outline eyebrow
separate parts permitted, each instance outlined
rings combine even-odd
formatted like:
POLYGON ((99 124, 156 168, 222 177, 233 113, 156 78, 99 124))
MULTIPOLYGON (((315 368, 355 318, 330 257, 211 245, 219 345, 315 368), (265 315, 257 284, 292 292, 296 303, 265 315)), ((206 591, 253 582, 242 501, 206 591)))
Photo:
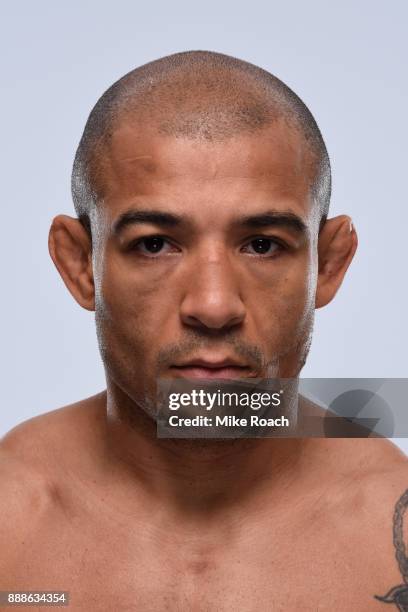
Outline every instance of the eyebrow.
MULTIPOLYGON (((135 224, 152 224, 167 227, 174 227, 180 225, 187 220, 185 216, 163 211, 151 210, 130 210, 121 214, 116 220, 113 225, 113 233, 116 235, 120 234, 127 226, 135 224)), ((244 216, 234 221, 233 226, 242 226, 250 228, 258 228, 274 226, 277 227, 286 227, 293 230, 298 234, 302 234, 306 233, 307 227, 304 221, 297 215, 291 212, 269 211, 261 214, 244 216)))
POLYGON ((305 222, 299 216, 294 213, 289 212, 270 211, 257 215, 251 215, 242 217, 234 222, 234 224, 241 225, 251 228, 259 228, 271 226, 280 227, 286 227, 293 230, 298 234, 302 234, 306 233, 307 227, 305 222))
POLYGON ((185 217, 162 211, 148 210, 131 210, 121 214, 113 224, 113 233, 117 235, 126 227, 133 224, 141 224, 145 223, 158 225, 168 227, 173 227, 181 224, 185 217))

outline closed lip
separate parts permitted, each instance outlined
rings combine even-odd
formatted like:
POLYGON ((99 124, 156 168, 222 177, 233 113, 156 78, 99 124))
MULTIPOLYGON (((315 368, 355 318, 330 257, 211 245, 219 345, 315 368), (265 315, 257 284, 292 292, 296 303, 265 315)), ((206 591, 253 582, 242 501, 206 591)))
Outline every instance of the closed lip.
POLYGON ((184 362, 173 365, 171 369, 178 376, 190 378, 205 379, 224 379, 251 378, 256 376, 256 374, 249 365, 241 362, 232 358, 215 359, 203 358, 195 358, 184 362))
POLYGON ((249 367, 248 364, 244 364, 236 360, 230 358, 226 358, 217 360, 206 359, 200 358, 196 358, 182 363, 174 364, 173 367, 180 368, 191 368, 196 367, 208 369, 233 368, 239 368, 243 369, 249 367))

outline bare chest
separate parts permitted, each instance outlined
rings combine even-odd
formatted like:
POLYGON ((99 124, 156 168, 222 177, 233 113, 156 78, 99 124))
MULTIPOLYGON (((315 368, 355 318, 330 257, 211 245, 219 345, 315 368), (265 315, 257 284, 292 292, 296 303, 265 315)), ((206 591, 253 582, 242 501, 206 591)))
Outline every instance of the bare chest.
POLYGON ((47 530, 33 538, 21 552, 21 562, 12 584, 3 587, 25 590, 65 590, 70 592, 70 610, 155 612, 162 611, 226 612, 240 610, 247 612, 299 610, 314 612, 351 610, 358 612, 390 608, 374 599, 402 581, 390 550, 384 551, 388 559, 381 558, 379 549, 362 534, 329 533, 322 525, 300 531, 288 529, 283 534, 269 525, 253 527, 243 524, 240 541, 217 541, 203 533, 193 538, 184 534, 182 528, 155 533, 148 524, 136 524, 134 529, 127 532, 116 525, 109 526, 96 522, 87 524, 81 523, 50 524, 47 530))

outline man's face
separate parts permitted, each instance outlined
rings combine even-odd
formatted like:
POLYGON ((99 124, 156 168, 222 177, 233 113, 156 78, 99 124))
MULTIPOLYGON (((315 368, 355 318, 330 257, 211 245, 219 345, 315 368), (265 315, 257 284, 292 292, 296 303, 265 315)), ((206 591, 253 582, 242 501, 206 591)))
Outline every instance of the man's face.
POLYGON ((133 400, 140 403, 155 392, 157 377, 237 378, 241 377, 296 376, 304 363, 309 346, 313 321, 317 268, 317 238, 319 218, 310 198, 309 185, 312 171, 310 154, 301 136, 284 122, 280 121, 250 135, 240 135, 222 142, 208 142, 160 135, 155 131, 125 121, 114 133, 104 155, 100 203, 92 214, 94 279, 96 294, 95 309, 99 342, 107 373, 133 400))

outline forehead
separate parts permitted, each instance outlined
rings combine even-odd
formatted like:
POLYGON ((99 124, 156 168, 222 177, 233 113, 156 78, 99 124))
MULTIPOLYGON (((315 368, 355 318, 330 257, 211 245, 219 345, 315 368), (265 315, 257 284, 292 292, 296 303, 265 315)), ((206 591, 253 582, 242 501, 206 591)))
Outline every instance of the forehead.
POLYGON ((309 192, 314 170, 314 159, 302 134, 283 119, 279 119, 268 126, 250 133, 242 133, 221 141, 212 141, 162 135, 153 127, 130 121, 122 123, 112 134, 102 153, 99 191, 105 211, 112 220, 131 204, 137 204, 138 200, 157 202, 160 209, 171 206, 181 212, 199 213, 212 208, 219 215, 249 208, 266 201, 275 207, 281 206, 304 216, 308 214, 310 206, 309 192))

